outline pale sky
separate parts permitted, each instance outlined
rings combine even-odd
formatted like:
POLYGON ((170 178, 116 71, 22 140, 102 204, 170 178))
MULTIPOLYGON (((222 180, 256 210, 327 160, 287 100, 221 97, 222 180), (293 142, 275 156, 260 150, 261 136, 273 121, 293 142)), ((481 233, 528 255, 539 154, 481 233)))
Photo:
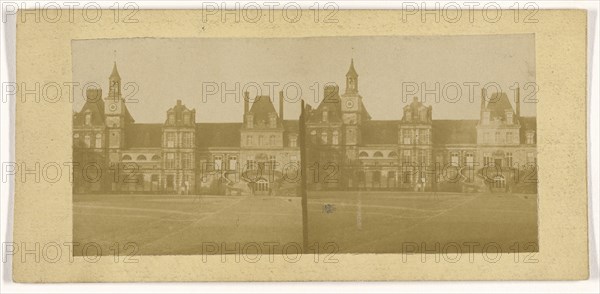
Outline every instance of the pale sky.
MULTIPOLYGON (((285 119, 297 119, 299 114, 296 89, 300 88, 304 99, 314 106, 322 99, 323 85, 327 83, 337 83, 343 93, 346 75, 352 57, 359 76, 359 91, 368 110, 374 120, 396 120, 401 118, 402 107, 412 101, 412 95, 407 95, 407 85, 423 85, 432 91, 439 82, 439 102, 435 101, 435 94, 427 95, 425 104, 433 105, 433 119, 477 119, 479 115, 481 85, 496 82, 514 103, 514 92, 508 88, 518 82, 521 86, 521 99, 530 94, 533 88, 524 89, 523 84, 535 82, 535 46, 533 34, 515 35, 371 37, 338 37, 251 39, 236 38, 166 39, 149 38, 76 40, 72 41, 73 80, 81 84, 96 82, 102 87, 104 96, 108 93, 108 80, 115 58, 124 85, 131 82, 136 85, 122 91, 126 95, 138 91, 131 96, 127 105, 137 123, 162 123, 165 119, 167 110, 179 99, 190 108, 196 108, 196 122, 238 122, 242 120, 243 103, 235 100, 241 98, 243 88, 247 87, 252 93, 256 93, 253 83, 261 86, 263 95, 269 95, 269 86, 279 82, 279 86, 272 86, 277 94, 287 84, 289 101, 285 105, 285 119), (474 89, 474 101, 469 101, 469 87, 463 83, 480 83, 474 89), (225 104, 221 102, 222 84, 233 93, 226 96, 225 104), (456 98, 455 84, 461 85, 462 95, 456 98), (403 96, 409 97, 406 102, 401 101, 403 96), (205 93, 212 89, 216 94, 205 93), (442 93, 447 85, 447 95, 442 93)), ((521 102, 521 113, 525 116, 535 116, 535 103, 521 102)), ((84 101, 80 90, 75 97, 74 110, 79 111, 84 101)), ((274 106, 278 109, 278 100, 275 96, 274 106)))

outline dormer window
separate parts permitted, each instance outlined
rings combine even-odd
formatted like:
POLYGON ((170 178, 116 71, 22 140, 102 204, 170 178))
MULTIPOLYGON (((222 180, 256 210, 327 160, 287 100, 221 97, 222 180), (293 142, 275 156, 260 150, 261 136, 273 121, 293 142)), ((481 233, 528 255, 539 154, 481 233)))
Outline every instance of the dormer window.
POLYGON ((322 121, 324 122, 328 122, 328 112, 326 108, 322 113, 322 121))
POLYGON ((508 111, 507 113, 506 111, 506 120, 507 124, 513 124, 513 113, 512 111, 508 111))
POLYGON ((87 126, 91 125, 91 120, 92 116, 91 113, 86 113, 85 116, 85 125, 89 125, 87 126))
POLYGON ((190 125, 190 114, 184 114, 184 124, 188 125, 189 123, 190 125))
POLYGON ((174 125, 175 123, 175 115, 173 114, 169 114, 168 117, 168 124, 170 125, 174 125))
POLYGON ((405 115, 406 121, 410 122, 411 120, 412 122, 412 114, 410 110, 406 110, 408 111, 405 111, 405 115))

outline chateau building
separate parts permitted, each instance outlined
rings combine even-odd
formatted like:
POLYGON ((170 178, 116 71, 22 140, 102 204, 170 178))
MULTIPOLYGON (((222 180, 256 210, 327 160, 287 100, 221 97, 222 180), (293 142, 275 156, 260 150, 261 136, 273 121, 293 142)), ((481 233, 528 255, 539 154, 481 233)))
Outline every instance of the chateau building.
MULTIPOLYGON (((515 110, 505 93, 482 94, 479 120, 432 120, 433 107, 425 105, 416 98, 402 109, 398 120, 373 120, 366 109, 359 91, 359 76, 352 60, 347 74, 343 94, 338 86, 324 86, 324 98, 317 107, 306 106, 305 113, 304 147, 306 151, 304 174, 310 189, 371 189, 425 191, 479 191, 486 190, 535 192, 537 187, 536 146, 536 117, 521 117, 519 90, 515 94, 515 110)), ((244 114, 240 123, 197 123, 195 109, 189 109, 178 100, 172 108, 168 109, 163 123, 149 124, 135 123, 121 95, 121 79, 115 62, 110 78, 108 94, 104 97, 101 89, 89 89, 86 94, 86 102, 80 111, 73 113, 73 159, 83 170, 75 173, 74 193, 95 193, 100 192, 183 193, 294 194, 300 182, 300 132, 298 120, 284 120, 284 94, 279 92, 279 111, 275 110, 271 96, 250 97, 244 92, 244 114)))

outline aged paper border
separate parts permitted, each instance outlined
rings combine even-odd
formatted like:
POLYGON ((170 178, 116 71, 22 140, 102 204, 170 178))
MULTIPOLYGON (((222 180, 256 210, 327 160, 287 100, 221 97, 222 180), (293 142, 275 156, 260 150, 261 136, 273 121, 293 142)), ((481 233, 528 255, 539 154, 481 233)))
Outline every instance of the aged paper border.
MULTIPOLYGON (((13 260, 13 277, 16 282, 239 281, 406 280, 561 280, 584 279, 588 278, 587 201, 587 128, 586 114, 587 19, 585 10, 543 10, 536 13, 537 23, 514 22, 513 17, 503 17, 497 23, 485 22, 478 13, 472 23, 464 15, 459 22, 421 22, 418 17, 402 22, 401 12, 389 10, 351 10, 337 12, 338 23, 315 23, 311 17, 302 17, 299 22, 291 23, 276 17, 274 23, 263 21, 256 23, 221 22, 219 17, 209 18, 205 24, 200 10, 143 10, 136 13, 137 23, 115 23, 112 17, 103 17, 96 23, 85 22, 76 10, 74 22, 63 16, 57 23, 39 22, 17 19, 17 84, 71 82, 71 39, 151 37, 170 38, 263 37, 363 36, 402 35, 458 35, 535 33, 536 47, 536 79, 539 86, 537 112, 539 183, 539 252, 534 263, 515 262, 513 254, 505 254, 494 264, 476 255, 472 263, 466 255, 458 263, 436 262, 434 257, 422 262, 420 256, 407 256, 405 260, 398 254, 335 255, 339 263, 315 263, 312 256, 305 256, 294 264, 277 257, 272 263, 266 257, 255 263, 229 261, 224 263, 218 258, 203 260, 201 256, 138 256, 139 263, 115 263, 112 258, 103 258, 93 264, 77 257, 72 261, 65 254, 56 262, 21 262, 17 255, 13 260)), ((15 180, 14 243, 39 244, 72 242, 72 218, 71 183, 64 179, 56 183, 15 180)), ((72 106, 66 97, 57 102, 16 102, 16 162, 34 163, 71 162, 71 124, 72 106)))

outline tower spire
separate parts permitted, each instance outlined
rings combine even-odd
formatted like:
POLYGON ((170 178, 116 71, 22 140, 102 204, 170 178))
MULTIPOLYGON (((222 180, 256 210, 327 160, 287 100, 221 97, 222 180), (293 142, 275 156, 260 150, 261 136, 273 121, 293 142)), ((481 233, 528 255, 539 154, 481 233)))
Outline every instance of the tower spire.
POLYGON ((355 69, 353 59, 352 57, 350 67, 346 75, 346 93, 350 94, 354 94, 358 93, 358 75, 355 69))

